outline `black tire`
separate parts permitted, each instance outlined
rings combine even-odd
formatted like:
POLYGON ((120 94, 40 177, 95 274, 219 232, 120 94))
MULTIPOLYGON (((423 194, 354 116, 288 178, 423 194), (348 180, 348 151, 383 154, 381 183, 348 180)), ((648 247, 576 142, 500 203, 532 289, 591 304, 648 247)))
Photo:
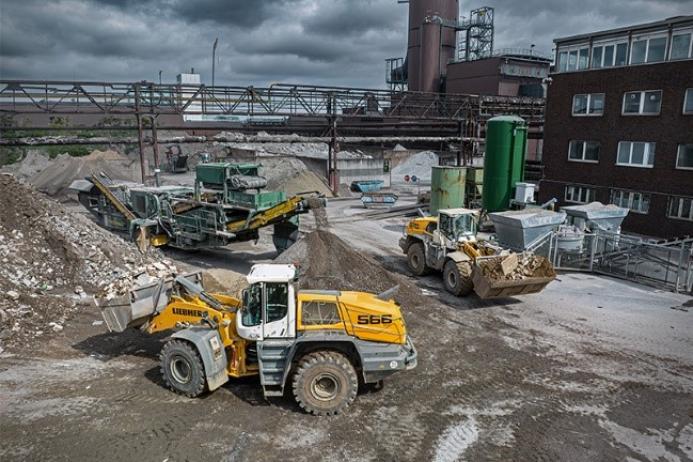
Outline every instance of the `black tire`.
POLYGON ((413 273, 418 276, 423 276, 431 272, 431 268, 426 263, 424 246, 421 243, 417 242, 410 245, 407 252, 407 263, 410 270, 413 273))
POLYGON ((354 368, 348 359, 340 353, 328 351, 310 353, 302 358, 293 377, 293 394, 299 406, 307 412, 314 415, 334 415, 343 412, 354 400, 358 391, 358 379, 354 368))
POLYGON ((202 361, 195 347, 188 342, 180 340, 170 340, 163 347, 160 354, 160 368, 164 382, 168 388, 177 393, 192 398, 197 397, 205 391, 206 385, 206 377, 202 361))
POLYGON ((452 260, 448 260, 444 266, 443 273, 443 279, 444 285, 447 291, 456 296, 465 296, 470 294, 473 290, 473 281, 471 275, 471 266, 470 262, 461 262, 457 263, 452 260))

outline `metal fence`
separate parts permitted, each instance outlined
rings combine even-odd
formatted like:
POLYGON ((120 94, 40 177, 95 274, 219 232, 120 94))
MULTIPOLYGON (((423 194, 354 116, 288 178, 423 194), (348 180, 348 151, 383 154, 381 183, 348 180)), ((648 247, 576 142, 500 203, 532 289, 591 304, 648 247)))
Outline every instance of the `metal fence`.
POLYGON ((549 257, 556 269, 593 272, 621 278, 676 292, 690 293, 693 289, 693 239, 678 240, 664 243, 657 243, 635 236, 614 233, 601 230, 591 234, 555 232, 550 234, 536 246, 535 253, 549 257))

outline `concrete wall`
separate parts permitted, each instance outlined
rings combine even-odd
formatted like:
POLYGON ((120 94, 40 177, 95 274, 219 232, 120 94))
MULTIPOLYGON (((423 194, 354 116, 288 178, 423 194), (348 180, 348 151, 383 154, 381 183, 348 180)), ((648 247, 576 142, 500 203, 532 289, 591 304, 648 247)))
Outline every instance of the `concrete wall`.
POLYGON ((385 188, 390 186, 390 174, 383 172, 384 163, 382 159, 341 159, 337 161, 338 176, 340 184, 350 184, 354 181, 365 180, 382 180, 385 188))
POLYGON ((555 197, 563 204, 565 185, 582 185, 595 189, 598 201, 609 203, 611 188, 625 189, 650 194, 651 200, 648 214, 630 213, 622 226, 626 231, 667 238, 693 234, 693 222, 666 218, 666 208, 670 196, 693 196, 693 171, 675 169, 678 144, 693 143, 693 115, 682 115, 685 89, 693 87, 693 60, 657 64, 553 74, 553 80, 548 90, 543 157, 545 175, 539 196, 539 202, 555 197), (622 105, 625 91, 663 90, 661 114, 652 116, 622 116, 622 105), (641 168, 616 165, 618 141, 644 141, 657 143, 653 168, 641 168), (573 95, 583 93, 605 93, 605 107, 603 116, 587 117, 574 117, 571 112, 573 95), (569 140, 587 140, 600 142, 599 163, 572 162, 568 160, 569 140))

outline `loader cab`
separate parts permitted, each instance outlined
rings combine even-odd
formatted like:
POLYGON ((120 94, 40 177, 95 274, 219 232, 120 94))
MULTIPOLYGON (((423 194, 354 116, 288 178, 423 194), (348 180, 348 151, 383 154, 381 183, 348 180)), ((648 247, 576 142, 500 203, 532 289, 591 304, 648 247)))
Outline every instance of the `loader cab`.
POLYGON ((297 274, 296 269, 293 265, 270 264, 260 264, 253 266, 247 277, 249 287, 243 291, 243 304, 236 318, 236 328, 239 336, 247 340, 258 341, 274 338, 294 338, 296 334, 296 304, 294 283, 297 274))
POLYGON ((439 237, 443 243, 449 243, 449 245, 455 245, 460 242, 474 241, 477 230, 477 214, 474 210, 459 208, 461 209, 443 209, 439 211, 438 228, 439 237))

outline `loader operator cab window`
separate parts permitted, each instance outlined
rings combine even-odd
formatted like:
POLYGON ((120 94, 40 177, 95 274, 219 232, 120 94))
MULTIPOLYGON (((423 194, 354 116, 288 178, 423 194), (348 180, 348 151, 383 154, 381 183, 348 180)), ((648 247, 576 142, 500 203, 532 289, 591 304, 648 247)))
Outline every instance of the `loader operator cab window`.
POLYGON ((439 219, 439 230, 447 239, 454 240, 454 222, 453 217, 445 214, 440 214, 439 219))
POLYGON ((286 283, 266 283, 266 313, 265 317, 267 323, 283 319, 287 315, 288 307, 288 287, 286 283))
POLYGON ((243 300, 242 325, 249 327, 261 325, 263 318, 263 301, 264 299, 265 322, 268 323, 280 320, 287 316, 288 308, 288 285, 285 283, 257 283, 252 285, 244 291, 243 300), (263 298, 263 288, 265 293, 263 298))
POLYGON ((443 214, 440 214, 439 221, 439 228, 442 234, 448 239, 454 241, 475 236, 475 231, 476 223, 472 214, 463 214, 455 216, 443 214))
POLYGON ((244 291, 243 296, 242 324, 249 327, 261 325, 262 319, 262 283, 257 283, 252 285, 244 291))
POLYGON ((475 236, 475 231, 476 223, 472 214, 465 214, 459 216, 455 218, 455 235, 457 238, 475 236))

